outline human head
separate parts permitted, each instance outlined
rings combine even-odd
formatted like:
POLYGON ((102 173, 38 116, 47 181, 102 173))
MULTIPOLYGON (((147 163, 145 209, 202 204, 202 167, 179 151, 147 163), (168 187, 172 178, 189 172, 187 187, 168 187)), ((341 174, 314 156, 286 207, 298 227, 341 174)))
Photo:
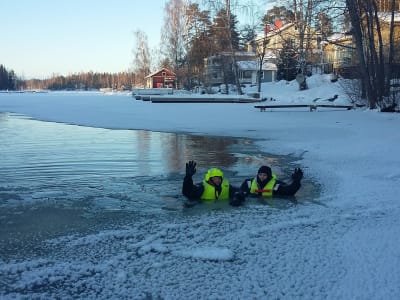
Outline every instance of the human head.
POLYGON ((213 184, 218 186, 221 185, 224 175, 222 171, 220 169, 216 168, 212 168, 208 170, 205 176, 205 181, 213 184))
POLYGON ((270 167, 268 166, 261 166, 258 171, 258 175, 257 173, 258 178, 262 181, 269 180, 272 178, 272 171, 270 167))

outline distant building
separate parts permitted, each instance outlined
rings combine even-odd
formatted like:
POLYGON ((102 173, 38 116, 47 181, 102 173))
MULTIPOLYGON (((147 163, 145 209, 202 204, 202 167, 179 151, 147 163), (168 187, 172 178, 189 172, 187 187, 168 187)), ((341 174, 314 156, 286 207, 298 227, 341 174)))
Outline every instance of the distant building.
MULTIPOLYGON (((257 84, 258 80, 259 69, 259 60, 255 61, 241 61, 237 62, 239 71, 239 79, 240 83, 247 84, 257 84)), ((277 68, 275 64, 264 61, 262 66, 261 75, 261 82, 271 82, 276 80, 277 68)))
POLYGON ((252 41, 247 44, 248 51, 260 53, 265 52, 266 56, 269 56, 268 61, 277 64, 281 58, 282 51, 292 50, 296 53, 298 61, 305 60, 306 65, 320 65, 324 63, 322 60, 323 56, 321 44, 322 38, 321 33, 312 28, 305 27, 302 33, 297 25, 291 22, 285 24, 282 20, 278 20, 272 25, 266 25, 265 31, 262 35, 258 36, 252 41), (300 58, 302 52, 304 56, 300 58))
POLYGON ((176 74, 173 72, 165 68, 163 68, 145 77, 146 81, 146 88, 176 88, 176 74))
MULTIPOLYGON (((359 78, 359 62, 354 39, 351 33, 334 33, 321 43, 324 55, 324 60, 327 66, 331 67, 330 71, 343 77, 348 78, 359 78)), ((379 12, 377 16, 380 22, 380 28, 383 45, 383 56, 388 57, 390 34, 391 13, 383 12, 379 12)), ((399 49, 400 31, 400 13, 395 11, 394 18, 394 37, 393 37, 395 49, 392 66, 392 71, 395 71, 400 77, 400 55, 397 49, 399 49)), ((378 44, 379 38, 376 34, 375 39, 376 47, 380 47, 378 44)), ((382 1, 380 5, 385 5, 389 2, 382 1)))
POLYGON ((355 48, 352 35, 344 33, 335 33, 328 37, 322 44, 324 56, 324 60, 330 71, 336 74, 344 75, 346 74, 341 74, 345 68, 351 67, 358 64, 357 58, 357 54, 355 48))
MULTIPOLYGON (((205 84, 208 86, 215 86, 223 84, 227 81, 227 83, 235 84, 232 71, 232 58, 230 52, 222 52, 218 54, 208 57, 204 61, 204 72, 205 84)), ((252 52, 242 51, 238 51, 234 53, 238 70, 239 82, 243 84, 256 84, 258 79, 259 65, 258 57, 252 52)), ((262 67, 261 82, 268 82, 276 80, 276 73, 277 69, 275 64, 264 61, 262 67)))

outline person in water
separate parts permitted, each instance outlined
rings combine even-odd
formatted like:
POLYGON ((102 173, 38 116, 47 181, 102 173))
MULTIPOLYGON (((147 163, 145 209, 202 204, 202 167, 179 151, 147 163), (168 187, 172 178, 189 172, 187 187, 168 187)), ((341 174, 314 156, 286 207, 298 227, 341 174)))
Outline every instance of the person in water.
POLYGON ((246 195, 266 197, 275 196, 294 196, 296 192, 300 189, 301 185, 301 181, 303 177, 303 172, 300 168, 296 168, 291 176, 292 182, 288 184, 282 181, 278 180, 276 175, 272 173, 271 167, 267 166, 261 166, 259 169, 256 177, 247 179, 243 182, 240 188, 242 192, 246 195))
POLYGON ((182 194, 190 200, 197 200, 210 201, 225 200, 229 201, 229 204, 233 206, 240 206, 245 200, 244 194, 237 188, 231 185, 228 179, 225 178, 223 172, 217 168, 210 168, 205 175, 203 182, 194 185, 192 177, 196 172, 196 161, 189 161, 186 165, 186 173, 183 181, 182 194))

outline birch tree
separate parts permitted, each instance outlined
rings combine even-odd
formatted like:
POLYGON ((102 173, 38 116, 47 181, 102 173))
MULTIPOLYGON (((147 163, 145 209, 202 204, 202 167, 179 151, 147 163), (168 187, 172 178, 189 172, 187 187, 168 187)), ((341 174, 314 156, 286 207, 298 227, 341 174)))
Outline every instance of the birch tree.
POLYGON ((135 77, 136 79, 135 85, 138 85, 144 87, 145 85, 145 78, 150 72, 150 54, 148 44, 148 40, 147 36, 144 32, 140 30, 136 30, 134 33, 135 42, 135 46, 133 50, 133 70, 136 75, 135 77))
POLYGON ((170 64, 174 66, 174 71, 177 76, 178 83, 180 79, 180 70, 184 63, 185 53, 184 41, 185 31, 185 13, 187 5, 187 1, 183 0, 170 0, 165 3, 165 8, 164 25, 162 29, 161 37, 162 41, 163 52, 165 59, 169 60, 170 64))

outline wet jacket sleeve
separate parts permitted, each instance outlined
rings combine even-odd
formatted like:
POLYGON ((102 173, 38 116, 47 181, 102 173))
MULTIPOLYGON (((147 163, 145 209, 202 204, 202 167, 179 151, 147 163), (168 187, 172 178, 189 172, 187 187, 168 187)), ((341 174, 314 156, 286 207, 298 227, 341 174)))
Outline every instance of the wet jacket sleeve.
POLYGON ((250 192, 250 188, 252 179, 250 178, 244 180, 240 187, 240 191, 244 193, 246 195, 248 195, 250 192))
POLYGON ((201 196, 204 190, 204 188, 202 184, 193 185, 193 180, 191 176, 185 176, 183 181, 182 190, 182 194, 189 199, 192 200, 200 199, 201 196))
POLYGON ((240 192, 241 192, 241 189, 231 185, 229 185, 229 198, 232 199, 234 198, 235 194, 235 193, 240 192))
POLYGON ((288 184, 282 181, 277 180, 277 181, 274 187, 273 195, 288 196, 294 196, 296 192, 300 189, 301 185, 300 181, 292 181, 292 183, 288 184))

